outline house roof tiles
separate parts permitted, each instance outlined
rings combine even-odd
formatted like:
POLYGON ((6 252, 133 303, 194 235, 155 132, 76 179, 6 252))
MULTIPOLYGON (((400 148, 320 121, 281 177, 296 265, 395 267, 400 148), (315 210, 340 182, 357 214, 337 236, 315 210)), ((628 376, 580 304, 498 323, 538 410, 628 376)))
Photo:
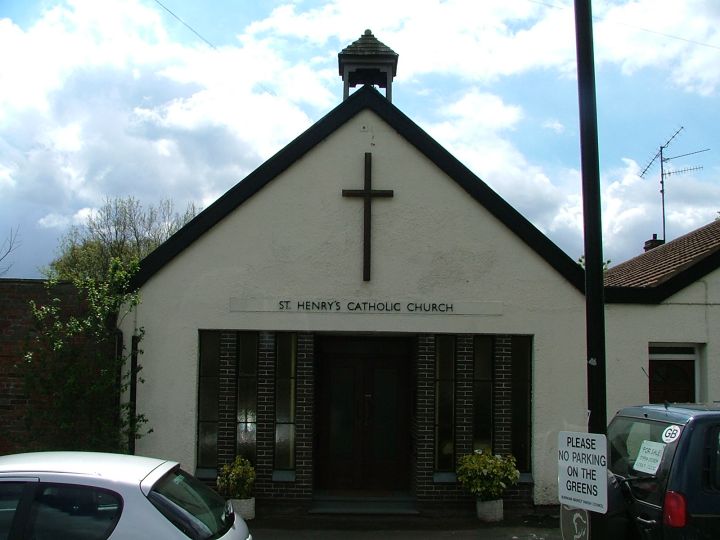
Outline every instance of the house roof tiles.
POLYGON ((711 223, 609 269, 605 274, 605 285, 612 286, 653 287, 667 281, 695 263, 720 249, 720 221, 716 220, 711 223))
POLYGON ((720 266, 720 221, 717 220, 611 268, 606 271, 604 277, 606 292, 606 300, 610 302, 660 302, 716 269, 720 266))

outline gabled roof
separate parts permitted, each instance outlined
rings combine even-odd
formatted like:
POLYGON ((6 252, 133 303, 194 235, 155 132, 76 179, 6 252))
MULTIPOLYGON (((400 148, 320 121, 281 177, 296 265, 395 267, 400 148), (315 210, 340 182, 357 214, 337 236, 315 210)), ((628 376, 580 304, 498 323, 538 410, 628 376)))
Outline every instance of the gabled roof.
POLYGON ((664 300, 720 266, 720 221, 716 220, 704 226, 609 269, 605 273, 606 299, 610 302, 621 302, 656 303, 664 300))
POLYGON ((571 284, 580 291, 584 291, 584 274, 581 267, 487 185, 371 86, 364 86, 353 94, 325 116, 232 188, 182 228, 143 260, 133 283, 137 286, 142 285, 174 258, 215 225, 340 127, 360 112, 367 109, 376 114, 459 185, 480 204, 539 255, 571 284))

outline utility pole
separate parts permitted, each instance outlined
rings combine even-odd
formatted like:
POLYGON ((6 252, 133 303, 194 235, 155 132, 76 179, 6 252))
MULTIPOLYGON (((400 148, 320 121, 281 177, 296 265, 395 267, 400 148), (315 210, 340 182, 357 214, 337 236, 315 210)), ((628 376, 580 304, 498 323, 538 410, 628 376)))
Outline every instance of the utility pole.
POLYGON ((597 120, 591 0, 575 0, 575 14, 580 130, 584 233, 585 270, 587 378, 588 430, 592 433, 605 434, 607 421, 604 301, 601 209, 597 120))

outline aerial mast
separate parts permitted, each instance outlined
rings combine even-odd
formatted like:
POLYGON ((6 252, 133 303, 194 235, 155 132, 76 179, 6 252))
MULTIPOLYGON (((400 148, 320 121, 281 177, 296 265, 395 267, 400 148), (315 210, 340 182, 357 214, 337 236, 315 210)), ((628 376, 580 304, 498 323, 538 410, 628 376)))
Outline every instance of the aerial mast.
POLYGON ((666 242, 666 224, 665 201, 665 178, 675 174, 680 174, 695 171, 702 170, 702 166, 687 167, 682 169, 668 170, 665 169, 665 163, 675 159, 704 152, 710 150, 708 148, 670 157, 665 157, 664 153, 673 140, 677 137, 684 128, 682 125, 664 144, 660 146, 658 151, 655 155, 649 162, 640 174, 642 179, 655 162, 659 160, 660 164, 660 187, 662 215, 662 241, 666 242))

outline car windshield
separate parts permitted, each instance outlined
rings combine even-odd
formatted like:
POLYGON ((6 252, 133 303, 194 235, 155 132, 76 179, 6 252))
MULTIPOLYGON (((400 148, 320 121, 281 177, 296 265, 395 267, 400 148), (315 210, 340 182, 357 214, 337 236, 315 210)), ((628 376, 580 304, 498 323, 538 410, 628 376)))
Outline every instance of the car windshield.
POLYGON ((234 517, 224 499, 191 475, 177 468, 161 478, 153 487, 148 497, 158 510, 179 529, 191 538, 201 540, 214 539, 222 536, 229 530, 232 525, 234 517))
POLYGON ((674 454, 684 426, 641 418, 636 418, 617 416, 608 427, 609 465, 610 471, 626 480, 635 498, 661 506, 674 454))

